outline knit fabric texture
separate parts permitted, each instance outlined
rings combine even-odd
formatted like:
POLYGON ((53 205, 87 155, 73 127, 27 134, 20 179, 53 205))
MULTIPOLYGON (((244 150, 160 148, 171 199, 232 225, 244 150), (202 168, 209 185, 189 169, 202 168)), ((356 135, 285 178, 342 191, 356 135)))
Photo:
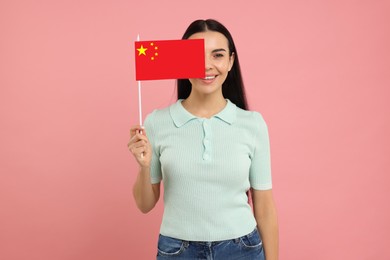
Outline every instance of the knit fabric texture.
POLYGON ((257 112, 242 110, 227 99, 227 105, 222 111, 210 118, 200 118, 193 115, 184 108, 179 100, 174 104, 164 109, 154 111, 148 115, 145 121, 145 129, 153 150, 151 166, 151 180, 153 184, 163 181, 164 189, 164 212, 160 231, 162 235, 189 241, 217 241, 231 239, 243 236, 253 231, 257 224, 248 201, 247 192, 250 187, 257 190, 267 190, 272 189, 269 140, 267 126, 261 115, 257 112))

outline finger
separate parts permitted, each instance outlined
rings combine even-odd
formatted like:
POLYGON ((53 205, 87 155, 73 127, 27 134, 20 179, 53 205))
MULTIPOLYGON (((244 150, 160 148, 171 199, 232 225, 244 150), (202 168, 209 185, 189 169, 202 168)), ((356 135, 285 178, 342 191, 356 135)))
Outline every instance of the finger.
POLYGON ((145 140, 141 140, 139 141, 135 143, 134 142, 134 147, 137 148, 145 146, 146 148, 147 142, 145 140))
POLYGON ((149 148, 148 144, 143 140, 139 141, 135 143, 129 143, 128 145, 128 149, 132 152, 136 149, 143 148, 144 150, 148 150, 149 148))
POLYGON ((138 133, 142 132, 143 128, 144 130, 143 126, 137 125, 133 126, 132 126, 130 130, 130 136, 134 136, 137 132, 138 133))
POLYGON ((128 147, 131 152, 132 152, 136 149, 142 148, 145 149, 147 148, 147 146, 143 144, 140 144, 136 143, 138 144, 133 144, 129 146, 128 147))
POLYGON ((134 142, 145 141, 147 143, 149 142, 148 138, 144 135, 137 133, 137 134, 133 136, 130 140, 130 141, 136 143, 134 142))
POLYGON ((133 152, 134 156, 136 156, 140 158, 144 158, 144 156, 147 151, 145 148, 146 147, 140 147, 138 148, 133 148, 132 150, 132 154, 133 152))
POLYGON ((149 142, 146 136, 145 136, 141 134, 138 133, 136 134, 130 138, 129 143, 133 143, 137 142, 141 140, 145 141, 147 143, 149 142))
POLYGON ((136 126, 132 126, 130 129, 130 135, 133 135, 137 133, 141 133, 145 132, 145 127, 141 125, 134 125, 136 126))

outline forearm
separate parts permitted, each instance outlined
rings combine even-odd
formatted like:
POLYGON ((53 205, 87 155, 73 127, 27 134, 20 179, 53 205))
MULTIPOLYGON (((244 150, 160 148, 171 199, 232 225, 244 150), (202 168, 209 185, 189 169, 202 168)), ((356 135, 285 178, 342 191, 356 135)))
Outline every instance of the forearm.
POLYGON ((133 188, 133 195, 137 205, 141 212, 146 213, 153 209, 158 200, 158 195, 154 193, 154 191, 151 183, 150 174, 150 168, 146 167, 141 167, 138 174, 136 181, 133 188))
POLYGON ((273 209, 267 212, 262 214, 261 213, 255 214, 255 216, 258 226, 259 231, 261 235, 263 242, 263 246, 265 253, 265 260, 277 260, 279 256, 278 255, 279 250, 278 249, 279 245, 278 224, 276 210, 274 207, 273 209))

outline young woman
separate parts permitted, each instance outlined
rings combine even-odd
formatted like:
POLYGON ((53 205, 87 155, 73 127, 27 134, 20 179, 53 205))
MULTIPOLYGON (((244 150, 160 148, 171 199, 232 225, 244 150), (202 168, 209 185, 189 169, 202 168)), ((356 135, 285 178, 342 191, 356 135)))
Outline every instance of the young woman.
POLYGON ((205 39, 205 78, 198 78, 178 80, 178 101, 170 107, 152 112, 145 120, 145 127, 135 126, 131 128, 131 138, 128 146, 138 163, 140 168, 134 187, 134 197, 137 205, 142 212, 146 213, 153 209, 160 196, 160 181, 164 182, 164 213, 158 242, 157 259, 278 259, 278 230, 277 217, 272 192, 269 143, 266 123, 258 112, 248 111, 236 48, 228 30, 216 20, 196 20, 189 26, 184 34, 183 39, 205 39), (252 196, 253 212, 249 203, 248 194, 252 196))

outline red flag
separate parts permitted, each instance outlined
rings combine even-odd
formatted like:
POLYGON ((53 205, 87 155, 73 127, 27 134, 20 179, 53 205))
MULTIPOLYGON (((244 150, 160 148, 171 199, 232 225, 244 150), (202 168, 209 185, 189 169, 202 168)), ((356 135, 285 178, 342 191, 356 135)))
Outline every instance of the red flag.
POLYGON ((190 40, 175 40, 153 41, 135 41, 136 80, 176 79, 189 78, 205 78, 205 64, 204 43, 204 39, 192 39, 190 40))

